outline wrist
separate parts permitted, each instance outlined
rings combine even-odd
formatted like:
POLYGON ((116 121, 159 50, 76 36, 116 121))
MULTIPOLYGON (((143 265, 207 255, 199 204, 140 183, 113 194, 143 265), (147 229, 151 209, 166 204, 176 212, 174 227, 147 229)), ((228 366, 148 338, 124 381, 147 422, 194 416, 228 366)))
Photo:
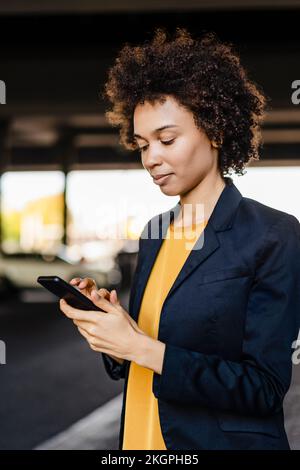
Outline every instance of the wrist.
POLYGON ((163 362, 166 344, 149 336, 138 334, 140 335, 137 339, 135 351, 133 355, 133 361, 140 366, 148 368, 161 375, 163 362))

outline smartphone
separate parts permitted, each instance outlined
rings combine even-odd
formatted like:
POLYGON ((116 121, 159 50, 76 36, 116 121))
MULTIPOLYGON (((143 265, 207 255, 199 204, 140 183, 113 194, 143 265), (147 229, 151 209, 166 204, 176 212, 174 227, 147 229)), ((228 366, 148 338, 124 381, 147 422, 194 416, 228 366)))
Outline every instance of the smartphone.
POLYGON ((59 298, 63 298, 70 305, 75 308, 83 310, 89 310, 104 311, 98 307, 87 297, 83 294, 75 287, 70 284, 57 276, 39 276, 36 281, 59 298))

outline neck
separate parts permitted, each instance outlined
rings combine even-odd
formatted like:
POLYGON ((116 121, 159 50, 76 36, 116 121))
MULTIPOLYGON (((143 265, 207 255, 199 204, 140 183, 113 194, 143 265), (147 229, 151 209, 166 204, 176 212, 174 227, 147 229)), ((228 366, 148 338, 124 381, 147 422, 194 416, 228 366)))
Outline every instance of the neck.
POLYGON ((187 193, 180 196, 181 209, 176 220, 185 225, 194 224, 208 220, 226 184, 219 172, 215 174, 208 174, 197 186, 187 193))

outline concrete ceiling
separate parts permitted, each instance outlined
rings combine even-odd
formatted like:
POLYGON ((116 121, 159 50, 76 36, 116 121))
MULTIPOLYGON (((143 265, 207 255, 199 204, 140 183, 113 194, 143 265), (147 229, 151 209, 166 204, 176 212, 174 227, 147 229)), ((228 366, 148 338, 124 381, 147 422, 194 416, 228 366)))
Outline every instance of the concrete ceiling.
POLYGON ((7 90, 7 104, 0 106, 0 169, 34 167, 57 168, 64 163, 62 156, 67 155, 72 165, 115 165, 119 167, 140 166, 139 154, 126 152, 119 146, 117 130, 109 127, 104 117, 105 106, 99 95, 109 67, 120 45, 126 41, 135 43, 146 38, 155 25, 162 24, 173 29, 175 25, 188 26, 191 31, 197 33, 203 30, 215 30, 221 39, 234 43, 251 78, 260 85, 271 99, 272 110, 268 115, 263 130, 265 145, 262 155, 266 162, 272 159, 300 159, 299 151, 300 133, 300 106, 293 106, 291 102, 291 82, 300 77, 300 43, 298 11, 294 8, 300 6, 300 1, 247 1, 243 2, 212 0, 208 3, 203 1, 165 2, 152 0, 150 5, 162 11, 154 14, 146 9, 150 2, 139 3, 131 0, 127 2, 75 1, 27 1, 24 9, 24 2, 1 0, 0 5, 0 79, 5 81, 7 90), (128 10, 120 13, 122 6, 128 10))
POLYGON ((164 10, 173 11, 182 10, 225 9, 255 9, 268 8, 272 9, 281 8, 296 8, 300 7, 300 0, 198 0, 125 0, 71 0, 26 0, 26 4, 23 0, 1 0, 0 5, 0 14, 14 14, 37 13, 41 14, 58 13, 74 13, 81 14, 93 12, 128 12, 151 11, 160 11, 164 10))

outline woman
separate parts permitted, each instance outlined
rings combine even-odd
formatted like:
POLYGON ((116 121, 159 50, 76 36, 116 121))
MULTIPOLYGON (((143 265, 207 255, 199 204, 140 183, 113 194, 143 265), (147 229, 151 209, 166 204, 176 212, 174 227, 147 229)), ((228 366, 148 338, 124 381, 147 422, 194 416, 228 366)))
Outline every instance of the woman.
POLYGON ((140 236, 138 261, 132 285, 128 313, 120 304, 115 291, 99 290, 91 278, 71 280, 105 312, 82 312, 62 303, 61 310, 72 319, 93 350, 101 352, 106 370, 113 379, 125 378, 119 449, 289 449, 284 423, 282 403, 291 381, 291 347, 298 334, 300 299, 300 227, 296 218, 241 195, 227 174, 231 171, 241 174, 249 160, 259 158, 260 128, 266 101, 262 93, 248 78, 231 46, 222 43, 211 33, 194 40, 185 29, 177 28, 175 36, 169 39, 163 29, 157 29, 152 40, 136 47, 125 45, 109 73, 104 95, 113 103, 107 114, 110 123, 120 127, 121 142, 127 149, 140 149, 142 164, 166 196, 180 195, 180 199, 174 208, 150 220, 140 236))

